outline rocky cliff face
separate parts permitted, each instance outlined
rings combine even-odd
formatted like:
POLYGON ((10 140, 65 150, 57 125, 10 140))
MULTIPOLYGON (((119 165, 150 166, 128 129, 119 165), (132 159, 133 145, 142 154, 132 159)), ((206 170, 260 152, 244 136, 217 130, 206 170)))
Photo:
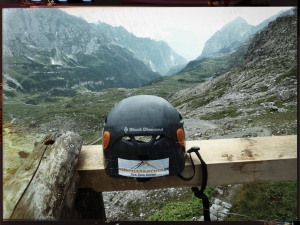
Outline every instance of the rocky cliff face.
POLYGON ((213 35, 205 44, 202 52, 200 56, 195 60, 200 60, 204 58, 219 57, 235 51, 242 44, 252 35, 266 26, 272 21, 276 19, 282 12, 278 13, 278 14, 267 19, 257 26, 249 25, 243 18, 239 17, 234 20, 226 25, 220 30, 213 35))
POLYGON ((239 17, 238 18, 224 26, 224 27, 213 35, 205 44, 202 53, 197 59, 198 60, 205 58, 218 57, 223 55, 228 54, 236 50, 237 47, 242 44, 251 33, 253 26, 248 24, 243 18, 239 17))
POLYGON ((77 53, 91 54, 101 49, 102 45, 117 45, 129 51, 136 59, 141 61, 150 68, 153 72, 158 72, 164 76, 171 67, 181 65, 186 63, 185 59, 178 55, 164 42, 159 42, 146 38, 139 38, 128 32, 122 27, 114 27, 100 22, 97 26, 88 23, 83 19, 75 17, 56 9, 9 9, 4 11, 4 41, 3 45, 4 51, 4 56, 10 57, 13 56, 23 56, 30 53, 30 57, 34 57, 36 53, 31 53, 29 48, 37 48, 41 50, 46 50, 50 51, 54 49, 62 54, 63 59, 59 61, 55 60, 55 55, 51 55, 52 64, 67 65, 74 65, 77 53))
POLYGON ((162 75, 168 75, 168 71, 173 67, 183 66, 188 62, 184 58, 180 56, 172 50, 166 42, 160 41, 155 41, 149 38, 139 38, 128 32, 125 28, 121 27, 113 27, 107 24, 99 22, 96 27, 99 32, 104 33, 113 39, 113 43, 118 45, 129 50, 133 54, 135 58, 140 60, 144 62, 152 71, 160 73, 162 75))
POLYGON ((4 46, 8 50, 4 52, 4 56, 22 56, 28 53, 28 52, 24 46, 46 50, 58 49, 66 54, 74 54, 80 52, 87 53, 91 53, 91 50, 97 50, 101 43, 107 43, 109 39, 106 35, 97 33, 89 27, 88 23, 82 19, 71 16, 59 10, 54 9, 8 9, 4 11, 4 21, 5 21, 3 30, 4 36, 4 46))

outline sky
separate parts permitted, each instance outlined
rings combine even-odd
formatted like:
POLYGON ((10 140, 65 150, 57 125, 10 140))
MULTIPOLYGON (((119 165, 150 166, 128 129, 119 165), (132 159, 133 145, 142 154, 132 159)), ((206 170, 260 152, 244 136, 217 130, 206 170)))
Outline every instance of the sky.
POLYGON ((266 19, 276 14, 280 11, 289 9, 292 7, 107 7, 103 6, 101 7, 84 7, 60 8, 64 11, 72 15, 84 18, 87 22, 91 23, 104 22, 113 26, 122 26, 128 31, 139 37, 147 37, 156 40, 164 40, 172 47, 174 51, 181 55, 189 61, 198 57, 201 53, 205 43, 210 37, 225 25, 238 17, 242 17, 251 25, 258 25, 266 19))

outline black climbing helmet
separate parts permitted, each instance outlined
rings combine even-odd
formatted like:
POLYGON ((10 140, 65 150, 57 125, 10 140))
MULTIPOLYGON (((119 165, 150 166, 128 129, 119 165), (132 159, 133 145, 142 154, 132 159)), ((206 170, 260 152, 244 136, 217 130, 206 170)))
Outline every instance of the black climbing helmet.
POLYGON ((166 100, 160 97, 149 95, 137 95, 122 100, 110 111, 105 120, 104 124, 102 141, 105 170, 108 176, 115 177, 123 177, 148 178, 169 175, 175 175, 179 174, 183 171, 185 164, 185 136, 183 124, 183 120, 179 112, 166 100))

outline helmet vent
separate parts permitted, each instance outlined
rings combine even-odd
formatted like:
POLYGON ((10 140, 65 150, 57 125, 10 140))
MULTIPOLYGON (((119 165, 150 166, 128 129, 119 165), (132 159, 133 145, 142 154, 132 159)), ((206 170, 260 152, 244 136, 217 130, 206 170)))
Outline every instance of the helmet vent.
POLYGON ((152 136, 134 136, 135 140, 137 140, 139 142, 143 142, 147 143, 151 141, 152 140, 152 136))
POLYGON ((154 143, 156 141, 158 141, 162 139, 164 137, 161 135, 147 135, 145 136, 124 136, 122 137, 122 141, 126 141, 127 143, 131 142, 129 143, 142 144, 150 144, 150 145, 154 143))
POLYGON ((123 136, 122 139, 126 141, 131 141, 130 137, 128 136, 123 136))

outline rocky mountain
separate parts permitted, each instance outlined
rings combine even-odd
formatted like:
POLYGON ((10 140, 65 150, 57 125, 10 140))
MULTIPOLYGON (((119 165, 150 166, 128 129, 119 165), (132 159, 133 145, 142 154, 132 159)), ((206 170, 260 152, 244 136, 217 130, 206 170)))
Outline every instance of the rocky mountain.
POLYGON ((121 28, 114 28, 101 24, 96 25, 88 23, 84 20, 68 14, 58 9, 5 9, 4 13, 3 40, 3 71, 6 95, 10 95, 13 90, 25 92, 42 92, 55 95, 65 94, 72 95, 79 91, 91 90, 96 91, 111 87, 124 87, 129 88, 138 87, 161 76, 158 72, 165 73, 172 67, 186 62, 179 56, 164 42, 156 42, 149 39, 138 38, 121 28), (106 32, 111 29, 111 33, 106 32))
POLYGON ((281 12, 267 19, 257 26, 249 25, 243 18, 239 17, 227 24, 214 34, 205 44, 201 54, 196 60, 200 60, 204 58, 219 57, 233 52, 253 34, 260 30, 267 25, 272 21, 278 17, 282 12, 281 12))
POLYGON ((289 134, 296 132, 297 122, 297 18, 296 9, 293 9, 289 15, 280 17, 269 23, 269 25, 255 34, 247 43, 239 53, 243 56, 243 63, 234 69, 227 72, 210 81, 195 85, 190 88, 182 90, 169 96, 168 100, 172 102, 180 111, 185 118, 197 118, 203 120, 215 120, 221 127, 203 134, 202 138, 209 138, 213 133, 214 138, 218 137, 240 137, 247 134, 251 136, 254 134, 258 136, 268 135, 289 134))
POLYGON ((107 24, 99 21, 96 27, 99 32, 106 34, 113 39, 112 43, 120 46, 127 49, 133 54, 135 58, 140 60, 144 62, 152 71, 157 72, 164 76, 164 75, 168 75, 168 71, 172 68, 180 66, 183 67, 187 62, 183 57, 179 55, 171 49, 167 43, 163 41, 155 41, 149 38, 139 38, 128 32, 125 28, 121 27, 114 27, 107 24))
POLYGON ((213 35, 205 44, 204 48, 201 55, 195 60, 191 61, 181 70, 176 74, 200 74, 201 80, 205 80, 217 77, 221 74, 225 73, 243 64, 244 62, 244 55, 246 52, 254 34, 268 25, 271 21, 275 20, 278 16, 288 14, 291 10, 285 12, 281 12, 267 19, 260 24, 256 26, 249 25, 243 18, 239 17, 234 20, 226 25, 220 30, 213 35), (198 71, 207 71, 201 74, 201 73, 198 71), (211 65, 214 64, 214 66, 208 66, 206 65, 211 65))
POLYGON ((231 53, 242 43, 251 35, 253 26, 248 24, 243 18, 239 17, 234 20, 226 25, 220 30, 215 33, 205 44, 202 52, 200 56, 195 60, 199 60, 205 58, 209 58, 223 56, 223 55, 231 53))
MULTIPOLYGON (((27 96, 23 101, 27 103, 41 102, 46 108, 38 107, 39 114, 35 115, 34 108, 29 107, 26 112, 17 109, 7 101, 6 108, 8 112, 4 112, 4 120, 10 121, 13 117, 16 124, 17 120, 26 126, 34 120, 32 127, 36 127, 40 133, 59 128, 63 121, 70 121, 64 127, 85 136, 86 143, 99 139, 102 121, 105 116, 116 103, 126 97, 141 94, 150 94, 163 97, 170 101, 181 113, 185 119, 193 119, 189 126, 194 127, 202 126, 207 121, 216 121, 217 125, 207 125, 211 130, 205 135, 206 130, 201 130, 207 126, 199 128, 204 135, 200 138, 207 138, 212 136, 209 132, 213 132, 215 137, 222 136, 220 132, 239 136, 245 134, 247 130, 240 132, 244 128, 255 124, 248 124, 247 119, 257 122, 255 132, 259 129, 262 134, 276 134, 278 125, 287 122, 294 124, 289 127, 292 131, 296 126, 295 119, 297 103, 297 18, 295 14, 288 16, 280 17, 256 34, 238 49, 235 54, 244 59, 235 68, 227 72, 218 74, 215 78, 202 82, 190 80, 193 75, 180 74, 164 77, 139 88, 131 89, 109 89, 94 93, 87 92, 65 100, 59 101, 52 96, 43 95, 37 96, 27 96), (266 124, 270 124, 268 128, 260 128, 266 124), (275 121, 279 118, 286 118, 281 121, 275 121), (57 107, 48 106, 54 103, 57 107), (269 131, 272 127, 273 133, 269 131), (94 115, 97 110, 97 116, 94 115)), ((223 57, 212 59, 203 59, 202 63, 206 66, 213 64, 215 60, 219 60, 223 57)), ((194 133, 200 130, 187 130, 187 138, 195 139, 194 133)), ((204 68, 195 68, 190 74, 204 68)), ((20 105, 24 107, 22 101, 20 105)))

